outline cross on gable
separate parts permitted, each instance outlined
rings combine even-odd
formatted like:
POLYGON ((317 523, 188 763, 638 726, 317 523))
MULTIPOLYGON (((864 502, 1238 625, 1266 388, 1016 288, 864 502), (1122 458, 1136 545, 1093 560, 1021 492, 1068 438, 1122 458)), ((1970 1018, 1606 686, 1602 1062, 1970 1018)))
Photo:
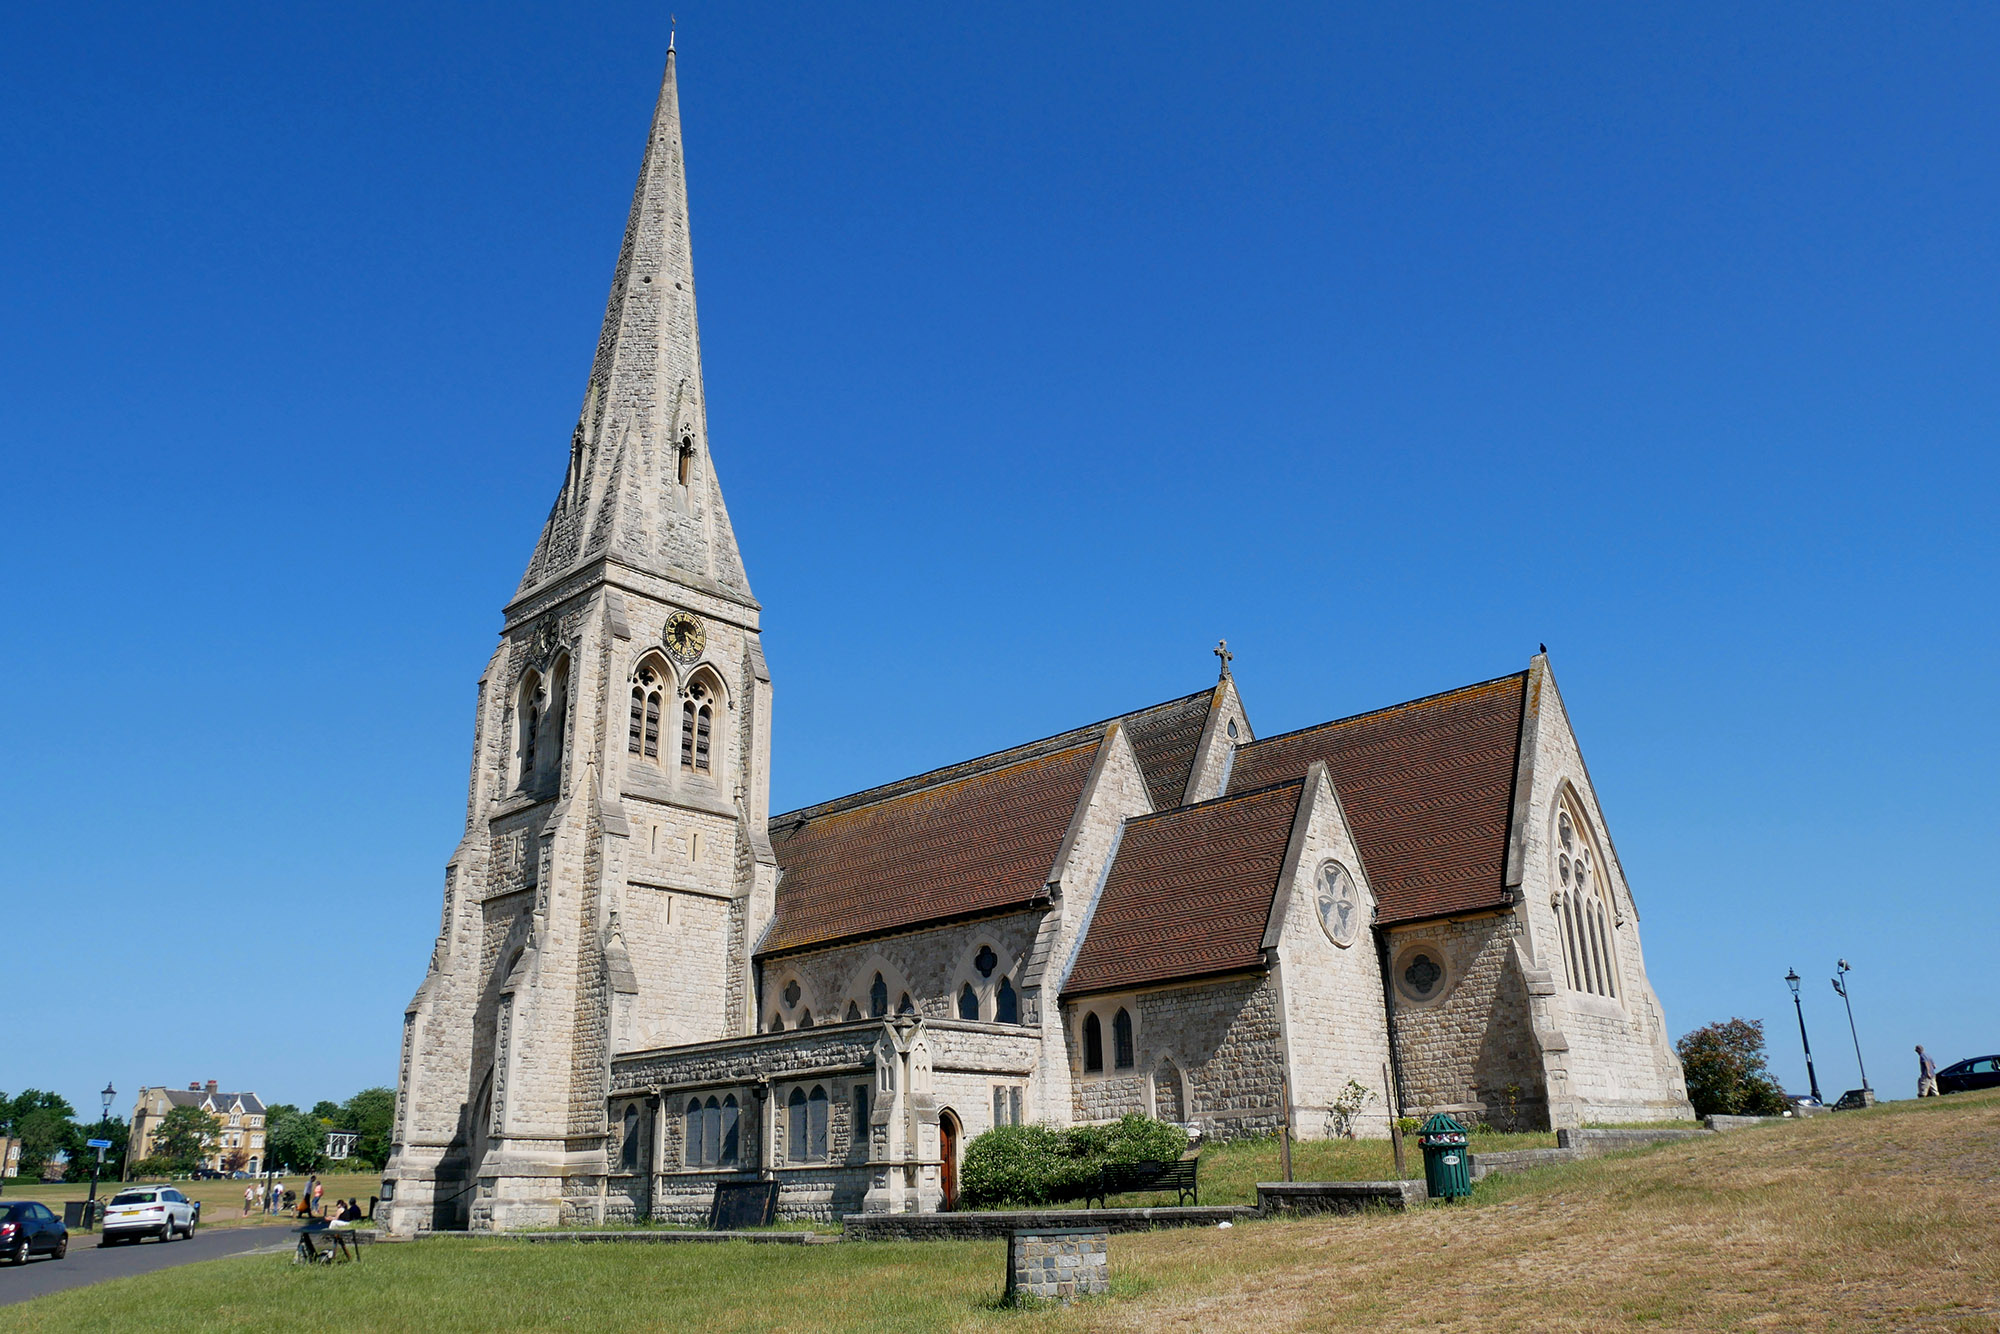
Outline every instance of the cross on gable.
POLYGON ((1226 640, 1219 640, 1217 646, 1212 651, 1218 658, 1220 662, 1220 675, 1227 678, 1231 673, 1230 663, 1235 655, 1227 648, 1226 640))

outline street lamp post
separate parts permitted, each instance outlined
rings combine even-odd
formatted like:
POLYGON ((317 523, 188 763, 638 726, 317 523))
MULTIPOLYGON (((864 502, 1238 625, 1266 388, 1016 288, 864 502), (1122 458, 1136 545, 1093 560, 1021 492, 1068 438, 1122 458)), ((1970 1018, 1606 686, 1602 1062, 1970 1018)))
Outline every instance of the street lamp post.
POLYGON ((1843 958, 1838 960, 1838 976, 1832 979, 1832 985, 1845 1003, 1850 1024, 1850 1032, 1853 1039, 1857 1057, 1857 1064, 1861 1072, 1863 1090, 1872 1094, 1862 1057, 1852 1012, 1851 999, 1844 979, 1851 970, 1848 961, 1843 958))
POLYGON ((1820 1090, 1817 1081, 1807 1032, 1803 1017, 1800 995, 1801 979, 1795 970, 1788 970, 1786 980, 1793 994, 1809 1078, 1811 1096, 1816 1104, 1822 1101, 1820 1090))
MULTIPOLYGON (((91 1185, 88 1198, 89 1204, 88 1215, 93 1225, 96 1216, 95 1207, 99 1174, 104 1160, 104 1150, 98 1147, 93 1165, 91 1185)), ((109 1109, 116 1095, 112 1082, 108 1080, 105 1089, 101 1091, 102 1112, 100 1125, 102 1130, 109 1131, 109 1109)))

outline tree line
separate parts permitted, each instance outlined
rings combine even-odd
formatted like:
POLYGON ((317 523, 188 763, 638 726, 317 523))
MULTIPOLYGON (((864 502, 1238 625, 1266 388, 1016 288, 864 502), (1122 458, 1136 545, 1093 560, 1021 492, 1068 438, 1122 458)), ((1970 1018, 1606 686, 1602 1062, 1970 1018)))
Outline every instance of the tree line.
MULTIPOLYGON (((293 1172, 320 1172, 330 1164, 323 1151, 328 1130, 354 1131, 358 1137, 347 1163, 356 1169, 379 1170, 388 1158, 395 1103, 394 1089, 376 1087, 361 1090, 342 1103, 322 1099, 305 1112, 291 1103, 266 1106, 263 1150, 235 1149, 222 1157, 223 1171, 247 1170, 253 1156, 261 1169, 277 1168, 293 1172)), ((92 1137, 111 1141, 99 1176, 116 1180, 124 1174, 130 1128, 126 1118, 79 1122, 74 1108, 59 1094, 29 1088, 16 1096, 0 1093, 0 1134, 21 1140, 19 1171, 21 1180, 42 1180, 50 1163, 61 1164, 65 1181, 89 1181, 97 1154, 85 1145, 92 1137)), ((131 1178, 183 1175, 199 1167, 215 1148, 219 1132, 215 1119, 197 1106, 174 1106, 156 1126, 152 1154, 131 1164, 131 1178)))

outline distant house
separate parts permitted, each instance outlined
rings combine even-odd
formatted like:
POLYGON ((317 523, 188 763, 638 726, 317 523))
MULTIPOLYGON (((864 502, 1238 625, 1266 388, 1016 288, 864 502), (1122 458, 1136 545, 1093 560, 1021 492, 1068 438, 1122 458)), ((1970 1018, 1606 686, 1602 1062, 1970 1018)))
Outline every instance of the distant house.
POLYGON ((358 1132, 335 1130, 329 1130, 326 1134, 323 1150, 325 1157, 331 1161, 342 1161, 350 1157, 359 1138, 358 1132))
POLYGON ((196 1106, 209 1113, 216 1123, 215 1137, 202 1159, 202 1165, 213 1170, 260 1172, 265 1166, 265 1106, 254 1092, 219 1092, 217 1081, 191 1081, 185 1090, 149 1085, 138 1093, 131 1124, 129 1163, 153 1156, 159 1124, 174 1106, 196 1106))
POLYGON ((22 1142, 17 1138, 0 1136, 0 1177, 18 1177, 22 1142))

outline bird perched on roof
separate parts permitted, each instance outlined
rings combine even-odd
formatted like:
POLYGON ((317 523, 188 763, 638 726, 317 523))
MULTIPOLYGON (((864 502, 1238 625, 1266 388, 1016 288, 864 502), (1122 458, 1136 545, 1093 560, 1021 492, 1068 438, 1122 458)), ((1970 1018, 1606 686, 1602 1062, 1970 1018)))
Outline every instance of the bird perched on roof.
POLYGON ((1548 651, 1545 643, 1540 643, 1538 647, 1540 654, 1545 655, 1548 651))

